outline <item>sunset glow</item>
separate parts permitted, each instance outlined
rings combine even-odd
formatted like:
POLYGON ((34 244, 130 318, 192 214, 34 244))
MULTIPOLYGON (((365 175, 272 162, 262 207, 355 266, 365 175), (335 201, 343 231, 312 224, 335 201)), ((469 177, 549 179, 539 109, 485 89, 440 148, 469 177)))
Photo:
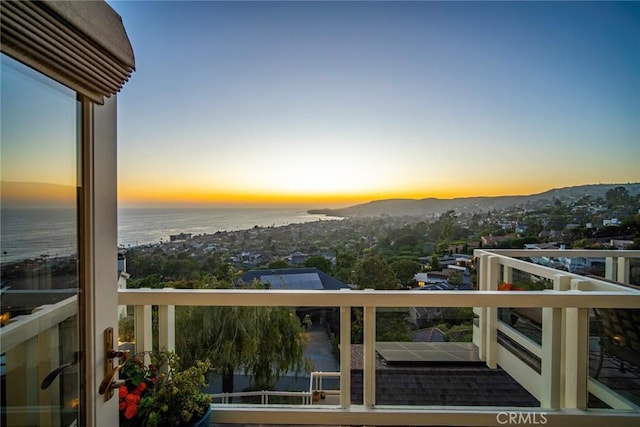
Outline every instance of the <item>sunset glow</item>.
POLYGON ((640 15, 639 3, 465 2, 122 2, 109 2, 121 14, 136 53, 136 72, 119 98, 119 200, 122 205, 169 204, 305 204, 320 208, 391 198, 443 198, 535 194, 555 188, 587 184, 636 182, 640 180, 640 15))

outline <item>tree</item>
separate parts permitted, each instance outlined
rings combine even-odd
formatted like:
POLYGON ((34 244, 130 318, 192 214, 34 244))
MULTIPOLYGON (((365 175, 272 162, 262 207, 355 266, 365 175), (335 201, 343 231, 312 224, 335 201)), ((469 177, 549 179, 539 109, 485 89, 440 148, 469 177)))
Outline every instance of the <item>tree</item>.
POLYGON ((335 277, 345 282, 351 281, 351 274, 355 267, 357 260, 356 255, 351 252, 342 252, 336 251, 336 266, 335 270, 336 272, 335 277))
MULTIPOLYGON (((222 376, 223 392, 233 392, 233 376, 236 371, 241 370, 253 377, 254 385, 264 389, 273 386, 272 382, 285 372, 309 369, 309 363, 304 356, 306 340, 301 323, 293 310, 285 307, 251 307, 181 306, 176 308, 176 349, 184 366, 190 366, 197 360, 208 360, 222 376)), ((215 282, 210 287, 223 288, 230 286, 223 282, 215 282)), ((259 283, 253 282, 252 287, 260 287, 259 283)))
POLYGON ((352 279, 354 284, 360 289, 365 289, 369 288, 376 289, 397 289, 398 282, 393 271, 384 259, 378 255, 369 255, 356 264, 352 279))
POLYGON ((464 281, 463 275, 460 271, 455 271, 448 274, 447 278, 448 282, 457 287, 458 286, 462 285, 464 281))
POLYGON ((618 186, 607 191, 605 194, 606 201, 609 208, 614 208, 620 206, 628 205, 632 203, 632 199, 627 190, 624 186, 618 186))
MULTIPOLYGON (((393 290, 398 288, 398 281, 393 271, 382 257, 378 255, 370 255, 357 263, 353 275, 353 283, 357 285, 359 289, 371 288, 385 290, 393 290)), ((388 309, 376 309, 376 339, 382 341, 409 341, 408 326, 404 319, 407 317, 407 311, 403 309, 386 308, 388 309)), ((358 308, 353 310, 356 319, 352 323, 352 342, 357 343, 362 342, 363 326, 364 323, 362 310, 358 308)))
POLYGON ((331 274, 332 268, 331 261, 322 256, 310 256, 304 263, 304 267, 314 267, 328 274, 331 274))
POLYGON ((284 260, 274 260, 268 264, 268 268, 271 269, 281 269, 288 268, 289 266, 289 264, 284 260))
POLYGON ((401 259, 394 261, 390 264, 390 268, 391 268, 402 285, 409 286, 413 283, 415 274, 419 272, 421 267, 417 261, 408 259, 401 259))
POLYGON ((441 269, 439 259, 437 255, 433 255, 431 258, 430 267, 431 267, 431 271, 438 271, 441 269))

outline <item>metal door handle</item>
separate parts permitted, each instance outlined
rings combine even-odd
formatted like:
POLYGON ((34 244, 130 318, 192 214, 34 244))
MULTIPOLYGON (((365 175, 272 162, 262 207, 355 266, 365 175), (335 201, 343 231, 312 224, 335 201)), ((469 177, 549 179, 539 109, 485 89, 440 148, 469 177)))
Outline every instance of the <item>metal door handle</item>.
POLYGON ((58 367, 49 373, 43 380, 40 387, 42 391, 43 390, 47 389, 56 378, 59 375, 66 369, 74 365, 79 361, 80 357, 80 351, 73 351, 73 360, 58 367))
POLYGON ((99 394, 105 394, 109 390, 117 388, 122 385, 124 385, 124 380, 115 380, 115 377, 119 370, 123 367, 126 362, 128 358, 128 352, 126 358, 125 356, 125 361, 120 364, 113 369, 110 375, 104 378, 99 387, 99 394))
POLYGON ((115 347, 113 328, 107 327, 104 332, 105 359, 104 360, 104 378, 100 384, 98 392, 105 397, 105 401, 108 401, 113 395, 113 389, 124 384, 124 381, 119 381, 115 379, 118 372, 122 368, 129 358, 131 352, 117 350, 115 347), (120 364, 113 368, 113 359, 120 358, 120 364))

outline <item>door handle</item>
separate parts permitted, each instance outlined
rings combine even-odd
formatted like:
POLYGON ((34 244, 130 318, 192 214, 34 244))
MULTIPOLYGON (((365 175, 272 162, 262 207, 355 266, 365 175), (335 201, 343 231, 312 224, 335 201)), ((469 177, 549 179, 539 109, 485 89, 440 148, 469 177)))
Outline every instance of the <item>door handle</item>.
POLYGON ((125 354, 125 360, 113 369, 110 375, 104 378, 99 387, 99 394, 104 394, 109 391, 119 387, 119 386, 124 385, 124 380, 118 381, 120 380, 115 380, 115 377, 118 372, 124 365, 128 359, 129 354, 128 350, 125 354))
POLYGON ((56 368, 48 374, 43 380, 39 389, 43 390, 47 389, 56 378, 59 375, 66 369, 76 364, 80 359, 80 355, 82 354, 77 350, 73 352, 73 360, 60 366, 56 368))
POLYGON ((114 341, 113 328, 110 327, 105 329, 104 334, 104 346, 105 350, 104 369, 104 378, 100 384, 98 392, 105 395, 105 401, 108 401, 113 395, 113 389, 116 388, 124 383, 123 381, 117 381, 115 378, 120 369, 121 369, 129 358, 130 351, 119 351, 114 348, 114 341), (125 358, 115 368, 113 365, 113 358, 125 358))

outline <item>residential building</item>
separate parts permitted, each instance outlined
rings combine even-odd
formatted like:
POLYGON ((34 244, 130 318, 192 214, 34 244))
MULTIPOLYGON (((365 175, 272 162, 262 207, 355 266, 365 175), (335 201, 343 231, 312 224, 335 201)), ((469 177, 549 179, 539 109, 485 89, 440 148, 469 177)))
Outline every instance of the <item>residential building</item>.
MULTIPOLYGON (((451 291, 429 292, 356 290, 204 290, 170 289, 149 290, 117 289, 117 220, 116 177, 117 93, 129 78, 135 66, 133 51, 119 16, 104 2, 31 2, 1 1, 0 6, 2 45, 2 109, 26 103, 30 117, 2 124, 26 135, 36 122, 38 130, 57 132, 61 114, 66 129, 74 129, 56 142, 73 155, 70 161, 56 166, 75 176, 68 207, 76 212, 74 227, 77 233, 74 292, 7 321, 0 331, 0 352, 2 356, 2 412, 1 426, 118 426, 118 403, 111 393, 117 377, 116 360, 118 305, 135 306, 136 350, 151 350, 155 338, 159 347, 175 348, 174 305, 337 307, 340 312, 340 372, 332 374, 340 378, 339 400, 336 406, 282 405, 274 406, 216 405, 212 422, 238 424, 409 425, 504 425, 505 410, 522 420, 544 420, 544 425, 594 425, 637 426, 640 419, 639 401, 604 378, 590 375, 589 308, 637 310, 640 306, 640 291, 628 287, 630 262, 640 257, 639 251, 554 251, 548 256, 604 257, 607 281, 541 266, 518 259, 538 255, 529 251, 475 251, 479 261, 479 291, 451 291), (434 406, 386 406, 375 383, 387 384, 385 373, 377 373, 375 321, 377 308, 410 307, 474 307, 473 350, 489 371, 502 370, 533 397, 539 405, 504 408, 498 398, 486 399, 495 405, 456 407, 447 399, 434 406), (539 343, 498 320, 498 307, 537 307, 543 312, 539 343), (498 292, 498 283, 510 281, 515 269, 554 281, 554 289, 542 292, 498 292), (352 380, 351 307, 363 307, 362 383, 352 380), (158 338, 152 334, 152 306, 157 306, 158 338), (590 394, 610 408, 602 412, 590 405, 590 394), (362 399, 351 397, 354 388, 361 392, 362 399)), ((38 171, 37 157, 32 154, 25 170, 38 171)), ((8 155, 6 148, 19 142, 2 139, 2 156, 8 155)), ((465 377, 464 384, 479 380, 475 374, 465 377)), ((54 282, 43 269, 45 287, 54 282)), ((37 144, 38 153, 46 154, 48 148, 37 144)), ((443 375, 455 379, 454 371, 444 371, 443 375)), ((434 399, 447 393, 433 393, 434 399)))
POLYGON ((268 289, 311 290, 330 290, 349 289, 348 285, 314 267, 308 268, 297 268, 266 270, 252 270, 243 274, 238 282, 240 286, 243 284, 249 284, 255 280, 265 285, 268 289))

